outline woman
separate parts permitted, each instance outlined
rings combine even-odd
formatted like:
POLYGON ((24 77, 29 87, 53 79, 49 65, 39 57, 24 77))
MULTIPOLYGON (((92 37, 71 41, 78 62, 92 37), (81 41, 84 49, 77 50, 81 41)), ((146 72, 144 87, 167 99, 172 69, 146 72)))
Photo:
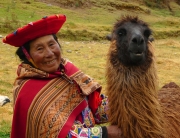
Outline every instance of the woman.
POLYGON ((107 122, 107 115, 105 114, 107 101, 106 97, 100 94, 101 86, 91 78, 80 70, 70 62, 63 58, 62 58, 60 45, 55 34, 58 32, 66 20, 66 15, 53 15, 31 23, 6 36, 2 42, 18 47, 16 54, 18 55, 22 62, 19 66, 17 72, 18 77, 15 80, 13 93, 14 97, 14 110, 11 135, 11 138, 47 138, 56 137, 60 138, 67 137, 73 138, 80 137, 92 137, 96 138, 101 137, 120 137, 121 131, 115 126, 102 127, 98 126, 94 125, 107 122))

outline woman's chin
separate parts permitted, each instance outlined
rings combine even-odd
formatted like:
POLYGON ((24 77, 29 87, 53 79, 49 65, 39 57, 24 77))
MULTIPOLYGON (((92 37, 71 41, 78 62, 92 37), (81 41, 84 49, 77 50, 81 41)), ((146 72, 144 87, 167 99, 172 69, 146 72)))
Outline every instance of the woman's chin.
POLYGON ((44 72, 51 73, 56 72, 59 66, 55 65, 57 66, 47 66, 39 69, 44 71, 46 71, 44 72))

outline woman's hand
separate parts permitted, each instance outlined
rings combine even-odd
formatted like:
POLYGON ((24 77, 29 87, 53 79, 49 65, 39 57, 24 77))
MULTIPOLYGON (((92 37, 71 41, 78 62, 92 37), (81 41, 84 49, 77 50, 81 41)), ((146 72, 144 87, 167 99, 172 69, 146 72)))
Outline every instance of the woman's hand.
POLYGON ((108 138, 122 138, 121 134, 122 136, 122 132, 120 128, 117 127, 119 126, 113 125, 111 126, 107 126, 108 136, 108 138))

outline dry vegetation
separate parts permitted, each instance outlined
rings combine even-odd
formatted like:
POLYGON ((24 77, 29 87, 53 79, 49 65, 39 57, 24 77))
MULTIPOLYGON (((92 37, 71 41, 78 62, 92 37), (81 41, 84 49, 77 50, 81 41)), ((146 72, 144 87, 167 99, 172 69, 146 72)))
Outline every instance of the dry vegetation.
MULTIPOLYGON (((107 41, 98 42, 94 41, 88 42, 90 41, 68 41, 60 40, 61 44, 63 48, 63 55, 70 60, 82 70, 94 78, 100 83, 102 84, 103 88, 103 93, 105 93, 106 82, 104 73, 105 69, 106 54, 109 46, 109 42, 107 41)), ((157 65, 160 87, 169 82, 173 81, 180 85, 180 59, 177 57, 180 57, 180 41, 175 39, 163 39, 159 40, 155 40, 153 43, 155 46, 155 50, 157 58, 157 65)), ((17 57, 14 55, 16 48, 0 43, 1 48, 0 55, 0 61, 1 65, 0 72, 1 77, 0 81, 4 83, 0 86, 1 94, 8 95, 12 101, 12 85, 14 80, 16 76, 16 69, 19 63, 20 63, 17 57)), ((11 120, 12 112, 13 114, 12 107, 12 103, 8 104, 0 108, 0 118, 7 120, 11 120)))
MULTIPOLYGON (((124 0, 120 1, 112 0, 76 0, 78 1, 70 0, 44 0, 41 4, 42 0, 18 0, 16 1, 10 0, 8 1, 0 1, 0 28, 1 32, 4 32, 3 36, 12 31, 18 26, 37 19, 45 15, 61 13, 65 13, 67 16, 67 22, 63 27, 60 34, 58 34, 63 50, 63 55, 69 59, 85 72, 97 80, 103 87, 103 93, 105 93, 106 82, 104 72, 105 74, 105 63, 107 50, 110 44, 109 41, 105 40, 105 35, 110 33, 112 25, 118 17, 124 14, 137 15, 145 21, 149 23, 154 32, 155 41, 153 43, 155 46, 155 53, 157 57, 157 65, 159 80, 159 87, 161 87, 168 82, 173 81, 180 85, 180 43, 179 39, 180 35, 180 7, 176 1, 168 1, 168 4, 162 6, 166 9, 158 8, 151 8, 154 3, 153 1, 143 0, 124 0), (169 3, 171 11, 167 8, 169 3), (148 4, 151 7, 147 7, 148 4)), ((9 96, 12 101, 12 86, 16 75, 16 71, 19 61, 15 54, 16 48, 5 45, 1 42, 0 43, 0 94, 9 96)), ((9 134, 10 128, 9 130, 13 112, 12 102, 0 108, 0 131, 4 121, 8 124, 6 130, 9 134)), ((0 138, 1 138, 1 131, 0 132, 0 138)), ((159 0, 161 3, 163 0, 159 0)))

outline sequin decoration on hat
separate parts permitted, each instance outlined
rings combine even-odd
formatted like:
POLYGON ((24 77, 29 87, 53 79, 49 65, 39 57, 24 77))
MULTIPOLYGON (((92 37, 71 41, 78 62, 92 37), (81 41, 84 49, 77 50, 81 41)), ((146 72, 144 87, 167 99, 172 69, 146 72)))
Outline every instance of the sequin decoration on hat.
POLYGON ((66 16, 62 14, 60 14, 56 15, 46 16, 41 19, 34 22, 30 22, 30 23, 22 27, 17 29, 17 30, 3 38, 3 43, 6 43, 16 47, 20 47, 24 45, 27 42, 36 38, 43 36, 52 34, 56 34, 59 31, 66 20, 66 16))

